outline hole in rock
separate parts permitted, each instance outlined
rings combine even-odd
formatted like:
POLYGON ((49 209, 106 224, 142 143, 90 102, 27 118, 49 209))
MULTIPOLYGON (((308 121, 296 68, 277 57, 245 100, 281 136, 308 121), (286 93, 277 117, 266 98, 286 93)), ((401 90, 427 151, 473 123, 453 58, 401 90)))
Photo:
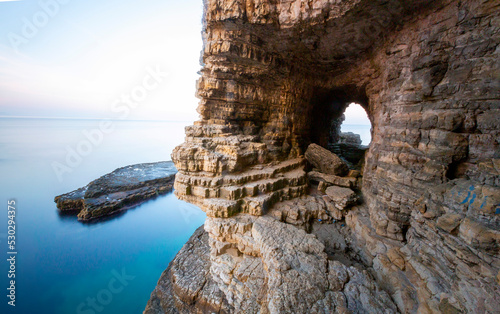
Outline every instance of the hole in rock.
POLYGON ((346 109, 344 113, 345 119, 341 126, 341 133, 349 133, 360 134, 361 144, 367 146, 371 143, 371 123, 365 110, 361 105, 355 103, 351 103, 346 109))
POLYGON ((460 161, 455 161, 448 165, 448 168, 445 175, 447 179, 452 180, 459 178, 463 178, 466 177, 467 168, 467 164, 462 160, 458 160, 460 161))
POLYGON ((343 121, 340 127, 340 133, 337 142, 330 143, 328 148, 344 160, 348 164, 349 168, 360 170, 364 161, 364 157, 371 141, 371 123, 365 110, 361 105, 354 103, 350 103, 342 115, 343 121))
POLYGON ((346 162, 350 169, 361 170, 364 160, 365 154, 369 147, 371 140, 371 123, 366 110, 368 101, 365 93, 359 90, 346 88, 342 90, 316 91, 313 101, 312 119, 310 134, 310 142, 315 143, 326 148, 336 154, 346 162))

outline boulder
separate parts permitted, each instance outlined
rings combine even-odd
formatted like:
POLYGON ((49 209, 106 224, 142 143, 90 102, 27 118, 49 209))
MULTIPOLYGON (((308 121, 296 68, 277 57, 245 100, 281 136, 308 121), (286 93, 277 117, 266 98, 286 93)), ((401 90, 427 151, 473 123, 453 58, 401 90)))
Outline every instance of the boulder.
POLYGON ((462 216, 454 213, 448 213, 438 218, 437 223, 437 227, 449 233, 453 233, 457 228, 460 224, 463 218, 462 216))
POLYGON ((315 168, 319 169, 322 173, 340 176, 343 176, 347 174, 349 170, 346 164, 336 155, 324 148, 314 143, 310 144, 305 153, 305 157, 315 168))
POLYGON ((328 196, 335 207, 340 210, 344 210, 349 207, 356 204, 358 200, 358 198, 354 191, 350 189, 336 186, 331 186, 326 189, 326 195, 328 196))

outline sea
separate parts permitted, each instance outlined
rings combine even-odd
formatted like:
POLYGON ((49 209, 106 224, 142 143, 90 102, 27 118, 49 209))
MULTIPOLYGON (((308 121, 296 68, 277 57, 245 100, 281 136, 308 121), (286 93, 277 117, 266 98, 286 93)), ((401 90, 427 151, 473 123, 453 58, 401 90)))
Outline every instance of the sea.
MULTIPOLYGON (((54 197, 84 186, 93 180, 120 167, 133 164, 169 160, 173 148, 184 141, 184 128, 189 122, 143 121, 110 121, 96 120, 0 118, 0 260, 0 313, 77 314, 103 313, 107 314, 142 313, 159 277, 179 250, 197 228, 203 224, 206 216, 199 208, 176 199, 173 193, 166 194, 129 210, 95 223, 81 223, 72 215, 60 214, 54 202, 54 197), (12 290, 15 294, 15 306, 7 304, 11 299, 12 290), (9 240, 16 243, 9 248, 9 240), (15 225, 15 234, 10 226, 15 225)), ((370 126, 343 125, 342 131, 360 133, 366 146, 369 142, 370 126)))

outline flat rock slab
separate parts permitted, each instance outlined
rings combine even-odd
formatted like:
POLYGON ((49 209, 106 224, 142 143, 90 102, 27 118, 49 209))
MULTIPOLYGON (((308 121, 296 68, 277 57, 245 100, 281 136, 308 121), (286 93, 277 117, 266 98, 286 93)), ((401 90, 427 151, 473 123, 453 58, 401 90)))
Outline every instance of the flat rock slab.
POLYGON ((86 221, 112 214, 123 209, 132 207, 158 195, 171 191, 177 171, 174 165, 170 160, 166 162, 148 163, 132 165, 117 169, 91 182, 86 186, 71 192, 55 197, 55 201, 60 211, 79 211, 78 215, 78 219, 82 221, 86 221))
POLYGON ((354 177, 341 177, 333 175, 324 174, 316 171, 312 171, 307 174, 310 181, 320 182, 322 181, 332 185, 341 186, 339 187, 353 188, 356 184, 356 178, 354 177))

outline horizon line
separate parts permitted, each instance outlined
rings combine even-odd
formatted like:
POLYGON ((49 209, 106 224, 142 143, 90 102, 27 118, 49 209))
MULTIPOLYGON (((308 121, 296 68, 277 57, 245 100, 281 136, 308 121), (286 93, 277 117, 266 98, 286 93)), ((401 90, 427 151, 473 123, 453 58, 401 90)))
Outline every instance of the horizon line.
POLYGON ((127 119, 105 118, 101 118, 81 117, 83 118, 77 117, 59 117, 37 116, 18 116, 0 115, 0 118, 23 119, 34 119, 57 120, 94 120, 92 121, 99 120, 122 121, 131 121, 154 122, 193 122, 190 120, 161 120, 155 119, 157 120, 151 119, 127 119))

